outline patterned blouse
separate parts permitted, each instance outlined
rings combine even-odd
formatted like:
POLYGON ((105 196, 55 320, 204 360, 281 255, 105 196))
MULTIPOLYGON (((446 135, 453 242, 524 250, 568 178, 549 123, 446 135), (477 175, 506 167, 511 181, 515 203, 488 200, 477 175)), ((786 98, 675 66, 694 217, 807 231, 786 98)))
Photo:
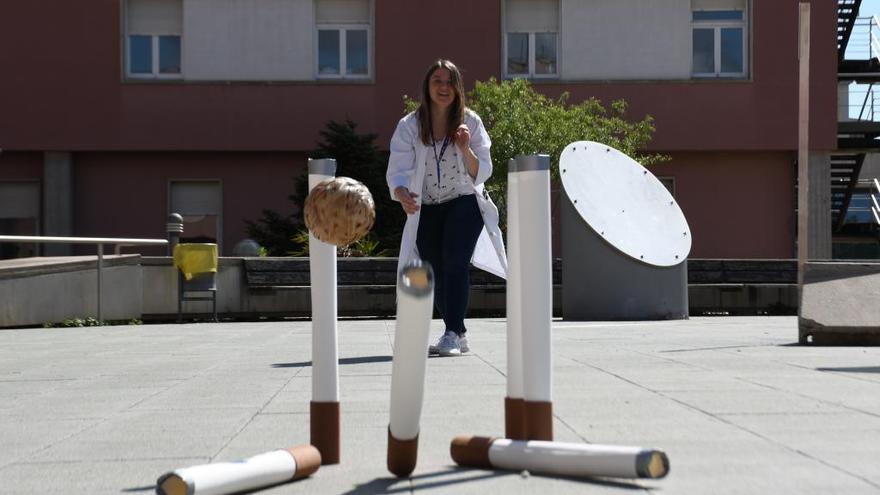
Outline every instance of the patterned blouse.
POLYGON ((429 149, 426 158, 426 170, 422 190, 422 204, 433 205, 443 203, 468 194, 473 194, 473 180, 469 174, 461 156, 461 152, 452 139, 433 143, 434 152, 429 149))

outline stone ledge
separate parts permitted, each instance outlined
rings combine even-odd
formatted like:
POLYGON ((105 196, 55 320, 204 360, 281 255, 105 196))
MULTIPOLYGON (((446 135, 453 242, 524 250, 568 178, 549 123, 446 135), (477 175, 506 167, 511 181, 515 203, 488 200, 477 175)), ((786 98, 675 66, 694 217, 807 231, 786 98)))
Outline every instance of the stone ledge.
POLYGON ((800 344, 811 343, 821 345, 876 345, 880 343, 880 263, 868 262, 810 262, 805 265, 803 294, 800 303, 801 310, 798 322, 800 344))

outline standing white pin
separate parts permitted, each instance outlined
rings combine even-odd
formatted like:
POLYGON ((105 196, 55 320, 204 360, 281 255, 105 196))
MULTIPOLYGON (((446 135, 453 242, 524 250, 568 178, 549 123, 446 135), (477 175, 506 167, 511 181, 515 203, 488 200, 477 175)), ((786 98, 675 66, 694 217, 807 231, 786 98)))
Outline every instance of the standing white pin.
POLYGON ((521 354, 524 408, 525 439, 553 441, 551 328, 552 316, 552 275, 550 197, 550 156, 541 154, 516 157, 515 170, 510 174, 515 176, 517 205, 515 211, 516 238, 511 240, 518 245, 514 249, 518 266, 512 270, 518 278, 521 335, 521 354))
MULTIPOLYGON (((309 240, 312 322, 312 399, 310 403, 310 417, 311 443, 321 452, 322 464, 338 464, 340 459, 340 411, 338 373, 337 313, 337 281, 336 246, 321 241, 310 233, 309 240)), ((336 171, 336 161, 332 159, 309 159, 309 187, 310 191, 323 181, 334 178, 336 171)))
POLYGON ((507 394, 504 401, 505 415, 505 437, 513 439, 525 439, 525 417, 523 392, 522 347, 522 328, 521 324, 522 312, 522 299, 520 255, 519 196, 519 175, 517 171, 517 161, 512 159, 508 163, 507 208, 507 248, 508 264, 506 298, 507 334, 507 394))
POLYGON ((433 310, 433 300, 434 278, 431 266, 426 262, 416 260, 405 267, 399 274, 397 288, 397 317, 395 331, 392 371, 390 415, 388 434, 387 465, 390 472, 400 477, 408 476, 414 470, 417 458, 421 411, 423 403, 430 323, 433 310))

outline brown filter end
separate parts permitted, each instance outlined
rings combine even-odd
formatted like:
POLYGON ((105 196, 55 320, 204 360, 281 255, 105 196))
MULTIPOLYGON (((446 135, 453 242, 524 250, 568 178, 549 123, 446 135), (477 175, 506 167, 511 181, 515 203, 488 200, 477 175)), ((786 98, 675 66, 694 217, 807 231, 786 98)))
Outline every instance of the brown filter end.
POLYGON ((645 450, 638 455, 636 459, 636 470, 639 477, 657 479, 665 477, 668 474, 670 465, 668 457, 664 452, 657 450, 645 450))
POLYGON ((296 471, 292 479, 297 480, 310 476, 318 470, 322 462, 322 457, 320 451, 312 445, 305 445, 288 449, 288 451, 294 459, 296 463, 296 471))
POLYGON ((513 398, 505 397, 505 438, 516 440, 526 440, 525 413, 524 409, 525 405, 524 399, 520 398, 513 398))
POLYGON ((387 467, 390 472, 400 478, 407 477, 412 473, 416 465, 418 452, 418 435, 414 438, 410 440, 400 440, 395 438, 388 429, 387 467))
POLYGON ((455 437, 451 443, 450 450, 452 459, 459 465, 464 466, 483 468, 492 468, 489 458, 489 449, 496 438, 490 437, 481 437, 464 435, 455 437))
POLYGON ((311 443, 320 453, 322 465, 335 464, 340 463, 340 402, 319 402, 311 401, 310 406, 310 415, 311 443))
POLYGON ((157 495, 187 495, 192 493, 186 481, 176 474, 172 473, 169 473, 164 475, 157 480, 157 495))
POLYGON ((552 402, 524 401, 526 439, 530 440, 553 441, 553 423, 552 402))

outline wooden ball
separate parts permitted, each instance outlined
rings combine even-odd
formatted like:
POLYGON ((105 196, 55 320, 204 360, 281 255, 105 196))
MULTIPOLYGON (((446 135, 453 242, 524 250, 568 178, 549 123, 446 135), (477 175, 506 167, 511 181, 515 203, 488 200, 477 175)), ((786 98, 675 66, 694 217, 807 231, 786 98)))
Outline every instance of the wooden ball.
POLYGON ((311 234, 318 239, 326 243, 338 246, 344 246, 356 241, 368 233, 375 221, 375 208, 374 201, 368 189, 363 183, 348 177, 338 177, 321 182, 312 189, 305 202, 304 209, 305 223, 311 234))

